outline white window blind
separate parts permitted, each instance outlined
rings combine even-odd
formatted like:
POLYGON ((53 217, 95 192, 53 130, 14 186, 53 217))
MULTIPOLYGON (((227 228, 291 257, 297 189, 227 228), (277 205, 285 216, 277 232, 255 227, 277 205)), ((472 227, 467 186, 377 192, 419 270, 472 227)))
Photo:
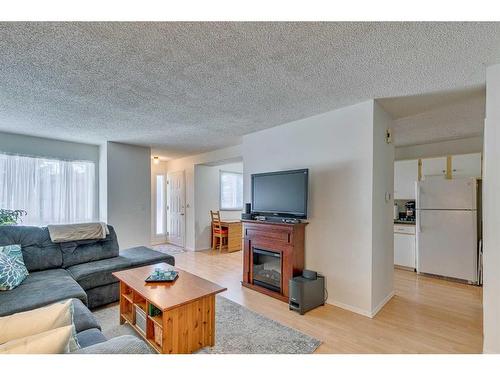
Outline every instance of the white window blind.
POLYGON ((0 154, 0 208, 9 209, 23 209, 28 213, 23 219, 22 225, 38 225, 86 222, 95 221, 95 163, 87 161, 66 161, 14 155, 0 154))
POLYGON ((220 210, 242 210, 243 206, 243 177, 242 173, 221 171, 220 174, 220 210))

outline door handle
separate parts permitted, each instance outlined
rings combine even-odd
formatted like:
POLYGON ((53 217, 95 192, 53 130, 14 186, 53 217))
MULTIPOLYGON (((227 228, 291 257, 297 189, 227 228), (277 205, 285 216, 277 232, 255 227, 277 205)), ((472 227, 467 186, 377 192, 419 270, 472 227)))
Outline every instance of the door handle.
POLYGON ((186 214, 182 213, 179 215, 183 216, 186 214))

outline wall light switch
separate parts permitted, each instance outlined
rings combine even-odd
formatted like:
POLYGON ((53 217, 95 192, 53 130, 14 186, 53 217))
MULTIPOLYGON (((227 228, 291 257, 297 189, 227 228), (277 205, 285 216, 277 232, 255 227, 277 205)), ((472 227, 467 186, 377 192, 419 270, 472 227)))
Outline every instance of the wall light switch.
POLYGON ((387 128, 389 129, 386 129, 386 143, 390 144, 391 142, 392 144, 392 132, 391 128, 387 128))

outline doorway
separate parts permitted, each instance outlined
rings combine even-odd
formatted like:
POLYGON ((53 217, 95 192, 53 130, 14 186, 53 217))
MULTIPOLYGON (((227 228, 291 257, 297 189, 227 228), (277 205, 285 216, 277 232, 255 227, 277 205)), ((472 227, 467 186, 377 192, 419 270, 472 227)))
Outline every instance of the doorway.
POLYGON ((167 239, 169 243, 179 246, 184 247, 185 243, 185 175, 183 171, 168 173, 167 176, 167 239))

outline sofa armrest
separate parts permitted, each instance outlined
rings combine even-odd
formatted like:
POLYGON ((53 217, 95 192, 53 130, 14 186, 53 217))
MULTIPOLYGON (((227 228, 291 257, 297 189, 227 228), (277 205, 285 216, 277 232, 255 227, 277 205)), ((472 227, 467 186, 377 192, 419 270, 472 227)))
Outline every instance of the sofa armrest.
POLYGON ((74 354, 152 354, 152 352, 148 345, 145 342, 138 338, 130 335, 126 335, 122 336, 116 337, 105 342, 89 346, 90 347, 82 348, 72 353, 74 354))

